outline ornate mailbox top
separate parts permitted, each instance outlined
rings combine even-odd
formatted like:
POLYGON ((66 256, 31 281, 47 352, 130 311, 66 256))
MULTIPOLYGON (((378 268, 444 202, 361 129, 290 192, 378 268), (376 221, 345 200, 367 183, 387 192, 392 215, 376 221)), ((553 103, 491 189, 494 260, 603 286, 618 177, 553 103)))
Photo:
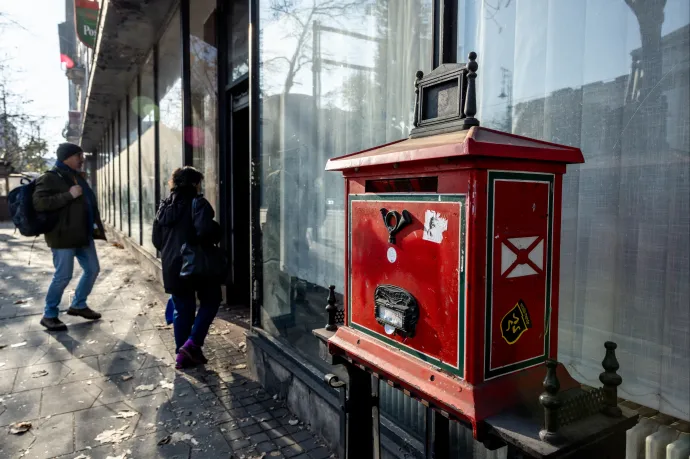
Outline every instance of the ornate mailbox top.
POLYGON ((475 126, 469 129, 426 137, 406 139, 329 160, 326 166, 326 171, 340 171, 350 169, 375 166, 452 158, 470 158, 484 157, 553 162, 564 164, 576 164, 585 162, 581 150, 577 148, 542 141, 481 127, 475 126))

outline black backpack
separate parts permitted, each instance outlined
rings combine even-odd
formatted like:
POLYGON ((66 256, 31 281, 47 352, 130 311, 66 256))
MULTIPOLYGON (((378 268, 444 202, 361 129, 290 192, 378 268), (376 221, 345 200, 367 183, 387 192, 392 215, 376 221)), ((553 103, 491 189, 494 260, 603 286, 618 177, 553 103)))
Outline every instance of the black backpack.
MULTIPOLYGON (((36 179, 28 181, 28 178, 22 178, 20 186, 12 190, 8 196, 9 208, 12 219, 15 226, 19 231, 21 235, 32 237, 50 232, 57 224, 59 217, 58 212, 38 212, 34 209, 33 202, 33 196, 36 186, 36 179)), ((56 171, 51 170, 46 173, 55 173, 61 177, 63 176, 56 171)))

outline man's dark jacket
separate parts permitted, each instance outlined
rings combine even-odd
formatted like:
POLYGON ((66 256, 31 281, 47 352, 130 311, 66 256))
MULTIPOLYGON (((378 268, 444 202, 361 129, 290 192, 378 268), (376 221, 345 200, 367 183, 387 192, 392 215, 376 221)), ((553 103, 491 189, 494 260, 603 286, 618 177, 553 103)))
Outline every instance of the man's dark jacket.
POLYGON ((89 246, 91 239, 105 239, 105 233, 97 205, 92 205, 91 214, 87 207, 90 201, 95 203, 95 198, 87 200, 87 193, 93 194, 90 188, 82 186, 83 194, 75 199, 69 191, 72 186, 79 184, 81 177, 77 177, 77 173, 73 170, 55 167, 51 172, 45 173, 38 178, 33 196, 33 204, 36 211, 41 212, 58 212, 58 224, 49 232, 44 235, 48 247, 55 249, 79 248, 89 246), (89 214, 93 219, 97 229, 89 228, 89 214))
MULTIPOLYGON (((198 285, 192 286, 180 278, 180 272, 182 265, 181 249, 183 244, 217 244, 221 237, 220 225, 214 221, 215 212, 209 202, 194 190, 174 191, 167 199, 161 201, 154 223, 152 241, 155 247, 161 252, 164 286, 166 292, 181 296, 193 292, 198 285), (192 210, 192 202, 197 197, 197 203, 194 214, 192 210)), ((220 284, 211 287, 217 288, 220 293, 220 284)))

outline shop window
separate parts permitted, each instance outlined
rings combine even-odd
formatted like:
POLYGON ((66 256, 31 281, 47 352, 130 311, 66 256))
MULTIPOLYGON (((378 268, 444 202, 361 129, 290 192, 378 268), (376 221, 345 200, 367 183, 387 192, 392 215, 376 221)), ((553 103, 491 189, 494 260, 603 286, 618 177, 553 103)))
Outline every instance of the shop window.
POLYGON ((136 243, 141 244, 140 210, 139 168, 139 146, 138 123, 138 111, 136 109, 138 101, 138 82, 136 77, 129 90, 128 130, 129 142, 129 195, 130 217, 130 236, 136 243))
POLYGON ((129 158, 128 137, 127 106, 126 100, 123 100, 120 106, 119 115, 119 136, 118 140, 119 144, 119 175, 121 187, 120 192, 121 220, 119 226, 120 229, 125 235, 130 236, 129 225, 130 198, 130 191, 131 183, 129 179, 129 158))
POLYGON ((190 58, 192 121, 192 127, 187 129, 185 133, 185 141, 193 147, 193 166, 201 171, 205 175, 204 186, 204 195, 217 212, 219 201, 217 110, 218 99, 217 80, 216 12, 216 0, 202 0, 194 2, 194 7, 190 9, 190 58))
POLYGON ((155 127, 158 117, 159 110, 155 102, 154 85, 154 61, 152 53, 143 66, 141 73, 141 93, 134 105, 141 120, 141 136, 140 140, 141 152, 141 158, 142 194, 141 198, 142 212, 142 246, 152 254, 157 254, 152 242, 152 230, 157 205, 156 198, 156 185, 155 152, 156 131, 155 127))
POLYGON ((619 396, 686 420, 690 419, 689 288, 690 268, 690 183, 688 171, 690 154, 690 3, 686 0, 669 0, 664 2, 598 1, 526 2, 463 0, 460 13, 458 60, 464 60, 470 50, 478 53, 479 118, 484 126, 581 148, 587 163, 569 168, 564 178, 558 357, 581 383, 597 386, 604 341, 616 341, 623 384, 619 389, 619 396))
POLYGON ((119 138, 119 131, 118 112, 115 112, 113 122, 111 123, 110 138, 112 160, 111 169, 111 175, 113 178, 112 195, 113 193, 112 214, 112 224, 114 228, 121 229, 121 192, 120 169, 119 138))
POLYGON ((234 0, 229 8, 228 25, 227 29, 228 35, 228 83, 232 83, 237 80, 248 74, 249 68, 249 43, 248 39, 249 21, 249 1, 234 0))
POLYGON ((342 294, 344 274, 344 189, 341 175, 323 172, 327 159, 407 137, 412 126, 415 72, 430 71, 432 0, 392 0, 354 5, 350 2, 288 2, 284 4, 264 0, 260 2, 261 32, 260 55, 261 75, 261 215, 263 250, 263 285, 261 325, 266 331, 286 341, 316 365, 323 365, 312 329, 323 327, 325 300, 329 284, 336 285, 336 291, 342 294))
POLYGON ((160 185, 160 195, 162 199, 169 195, 169 189, 168 182, 174 169, 183 166, 183 106, 182 55, 180 19, 179 10, 168 26, 159 43, 158 59, 157 63, 159 123, 160 185))

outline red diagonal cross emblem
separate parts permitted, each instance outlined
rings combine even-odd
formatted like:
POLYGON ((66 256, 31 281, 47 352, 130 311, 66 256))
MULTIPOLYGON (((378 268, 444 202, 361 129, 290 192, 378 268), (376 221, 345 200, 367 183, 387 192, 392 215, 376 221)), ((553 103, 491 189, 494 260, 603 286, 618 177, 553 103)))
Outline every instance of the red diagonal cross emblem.
POLYGON ((543 237, 539 236, 525 249, 519 249, 506 238, 502 242, 506 247, 516 254, 517 258, 502 275, 506 277, 519 265, 526 264, 532 268, 536 272, 540 272, 543 270, 535 264, 529 257, 529 255, 536 247, 542 241, 543 237))

